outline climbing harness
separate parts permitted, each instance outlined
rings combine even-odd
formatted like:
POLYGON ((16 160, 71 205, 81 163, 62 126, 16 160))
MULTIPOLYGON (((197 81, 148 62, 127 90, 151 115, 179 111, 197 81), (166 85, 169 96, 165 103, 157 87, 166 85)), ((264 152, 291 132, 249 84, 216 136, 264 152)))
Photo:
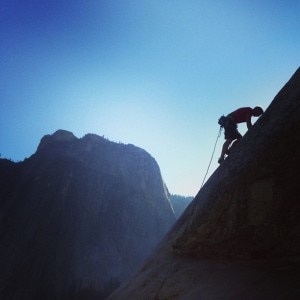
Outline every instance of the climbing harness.
POLYGON ((218 140, 221 135, 222 129, 223 128, 221 124, 218 134, 213 150, 209 164, 205 175, 202 183, 200 189, 202 188, 204 183, 210 167, 211 165, 211 164, 215 151, 218 140))
POLYGON ((223 114, 218 120, 218 124, 222 127, 224 127, 227 119, 223 114))

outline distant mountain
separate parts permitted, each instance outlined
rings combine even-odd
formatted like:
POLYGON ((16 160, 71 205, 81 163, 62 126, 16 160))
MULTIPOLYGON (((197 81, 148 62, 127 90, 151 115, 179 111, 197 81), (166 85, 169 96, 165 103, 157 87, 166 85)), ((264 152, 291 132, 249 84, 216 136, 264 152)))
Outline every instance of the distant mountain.
POLYGON ((166 190, 156 161, 145 151, 135 146, 115 143, 93 134, 88 134, 79 140, 72 133, 64 130, 59 130, 53 134, 43 137, 35 154, 23 162, 15 163, 4 159, 0 159, 0 299, 52 299, 103 299, 133 273, 149 255, 159 241, 175 221, 175 216, 167 196, 166 190))
POLYGON ((237 144, 230 154, 207 181, 195 198, 156 249, 142 269, 124 285, 110 296, 109 300, 138 299, 154 299, 207 300, 234 299, 263 300, 300 299, 299 281, 300 277, 300 162, 300 68, 278 94, 264 113, 237 144))
POLYGON ((177 218, 181 216, 181 215, 189 204, 193 199, 193 197, 189 196, 184 196, 173 194, 169 194, 169 197, 173 207, 175 214, 177 218))

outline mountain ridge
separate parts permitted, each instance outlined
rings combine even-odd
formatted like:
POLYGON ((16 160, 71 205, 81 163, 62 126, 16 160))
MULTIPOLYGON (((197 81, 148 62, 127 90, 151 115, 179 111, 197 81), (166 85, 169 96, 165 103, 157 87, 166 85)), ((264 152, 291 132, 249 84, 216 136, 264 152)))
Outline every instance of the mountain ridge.
POLYGON ((0 159, 0 264, 1 268, 0 281, 0 299, 103 299, 125 279, 136 270, 175 221, 175 216, 166 193, 166 188, 161 176, 158 164, 152 156, 143 149, 130 145, 118 144, 93 134, 88 134, 79 140, 70 131, 58 130, 54 134, 43 137, 35 153, 23 162, 15 163, 5 159, 0 159))

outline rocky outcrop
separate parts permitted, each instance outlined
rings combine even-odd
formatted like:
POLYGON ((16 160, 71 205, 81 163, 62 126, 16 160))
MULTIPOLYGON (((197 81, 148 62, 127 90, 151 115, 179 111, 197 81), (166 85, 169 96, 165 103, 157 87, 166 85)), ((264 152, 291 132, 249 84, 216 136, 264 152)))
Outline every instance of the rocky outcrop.
POLYGON ((139 273, 109 298, 110 299, 269 299, 299 299, 300 295, 299 283, 300 273, 300 177, 299 173, 300 161, 299 147, 300 141, 300 68, 278 94, 264 114, 246 134, 222 165, 216 170, 154 253, 139 273))
POLYGON ((0 162, 0 299, 103 299, 125 279, 134 272, 149 255, 157 243, 175 221, 174 213, 170 205, 157 163, 146 151, 132 145, 116 144, 94 134, 89 134, 80 139, 76 138, 71 132, 60 130, 53 134, 43 137, 36 153, 22 163, 14 163, 3 158, 0 162))

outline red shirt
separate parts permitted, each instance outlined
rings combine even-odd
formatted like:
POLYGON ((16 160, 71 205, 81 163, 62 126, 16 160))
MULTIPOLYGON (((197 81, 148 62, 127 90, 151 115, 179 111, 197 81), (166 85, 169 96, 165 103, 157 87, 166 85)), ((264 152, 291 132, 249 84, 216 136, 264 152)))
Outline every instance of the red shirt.
POLYGON ((236 123, 248 122, 247 121, 250 114, 250 117, 253 116, 253 109, 249 107, 243 107, 238 109, 233 112, 232 112, 228 115, 233 118, 236 123))

